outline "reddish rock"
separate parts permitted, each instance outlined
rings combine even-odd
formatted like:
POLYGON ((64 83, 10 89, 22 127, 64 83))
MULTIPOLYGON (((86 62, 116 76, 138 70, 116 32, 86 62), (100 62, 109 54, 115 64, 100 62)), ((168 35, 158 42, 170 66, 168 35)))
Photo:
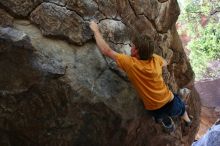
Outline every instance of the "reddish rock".
POLYGON ((215 122, 220 116, 220 91, 215 88, 220 86, 220 79, 215 79, 217 80, 202 81, 196 82, 195 86, 200 94, 202 106, 201 116, 200 127, 199 131, 197 135, 197 139, 201 137, 215 122))

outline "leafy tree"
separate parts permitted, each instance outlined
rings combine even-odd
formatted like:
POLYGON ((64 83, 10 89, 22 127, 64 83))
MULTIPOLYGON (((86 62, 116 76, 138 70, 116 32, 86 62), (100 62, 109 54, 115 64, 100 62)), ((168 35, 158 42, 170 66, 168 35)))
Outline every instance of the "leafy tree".
POLYGON ((186 0, 185 3, 184 9, 183 9, 179 18, 179 22, 184 26, 181 31, 187 31, 191 38, 191 40, 187 47, 190 51, 190 55, 189 56, 191 64, 196 75, 196 79, 202 79, 202 78, 206 73, 207 63, 213 60, 220 58, 220 17, 215 14, 220 13, 220 4, 219 0, 186 0))
POLYGON ((200 36, 196 38, 195 38, 188 44, 188 48, 192 49, 189 57, 194 71, 197 76, 197 79, 201 79, 206 72, 207 63, 210 61, 217 59, 220 57, 220 44, 219 46, 220 40, 220 24, 210 23, 204 28, 200 28, 199 31, 200 36))

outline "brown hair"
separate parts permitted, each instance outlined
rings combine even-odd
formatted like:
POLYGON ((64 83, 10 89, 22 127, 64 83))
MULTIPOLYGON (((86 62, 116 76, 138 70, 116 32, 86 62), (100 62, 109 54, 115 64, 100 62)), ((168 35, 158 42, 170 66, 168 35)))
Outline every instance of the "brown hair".
POLYGON ((132 42, 135 46, 137 50, 138 48, 138 53, 141 60, 147 60, 151 58, 152 58, 153 53, 156 46, 155 40, 154 42, 150 37, 149 37, 146 35, 136 35, 136 36, 132 38, 132 42))

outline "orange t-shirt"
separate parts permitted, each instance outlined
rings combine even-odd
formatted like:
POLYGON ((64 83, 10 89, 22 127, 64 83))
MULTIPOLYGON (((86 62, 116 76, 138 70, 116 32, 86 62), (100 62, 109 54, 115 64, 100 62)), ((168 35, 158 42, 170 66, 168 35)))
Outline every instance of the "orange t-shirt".
POLYGON ((126 72, 129 79, 138 93, 145 106, 145 109, 150 110, 155 110, 160 108, 167 103, 173 98, 173 95, 164 82, 163 78, 162 77, 162 66, 164 62, 163 61, 162 57, 159 56, 155 54, 153 55, 152 59, 148 60, 138 60, 137 58, 122 54, 117 53, 116 58, 117 65, 121 68, 126 72))

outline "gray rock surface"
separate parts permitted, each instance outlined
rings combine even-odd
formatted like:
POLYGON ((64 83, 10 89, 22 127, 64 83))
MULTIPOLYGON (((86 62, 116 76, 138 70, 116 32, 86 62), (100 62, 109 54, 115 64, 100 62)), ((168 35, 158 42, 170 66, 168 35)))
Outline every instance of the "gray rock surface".
POLYGON ((192 146, 219 146, 220 144, 220 120, 217 120, 219 121, 215 123, 206 133, 202 138, 192 144, 192 146))

